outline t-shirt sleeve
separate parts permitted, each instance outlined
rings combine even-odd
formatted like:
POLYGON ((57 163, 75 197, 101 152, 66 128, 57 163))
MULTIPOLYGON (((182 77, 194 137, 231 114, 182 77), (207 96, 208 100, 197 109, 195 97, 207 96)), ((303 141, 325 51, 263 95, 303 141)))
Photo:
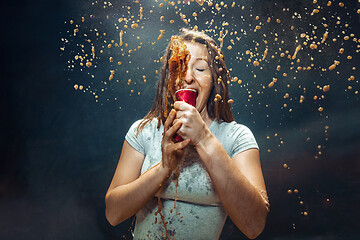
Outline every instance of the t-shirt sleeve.
POLYGON ((253 134, 249 128, 241 124, 236 124, 232 130, 233 130, 234 143, 231 152, 231 157, 230 155, 231 159, 239 153, 249 149, 254 148, 259 149, 258 145, 253 134))
POLYGON ((136 150, 144 155, 145 155, 145 146, 144 144, 142 131, 138 134, 136 134, 138 125, 140 124, 142 120, 139 120, 132 124, 125 137, 126 141, 136 150))

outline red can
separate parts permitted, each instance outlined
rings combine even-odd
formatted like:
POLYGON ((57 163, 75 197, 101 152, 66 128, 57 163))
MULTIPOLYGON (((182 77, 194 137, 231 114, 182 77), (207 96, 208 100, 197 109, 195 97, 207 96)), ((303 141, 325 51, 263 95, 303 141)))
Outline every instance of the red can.
MULTIPOLYGON (((196 103, 197 91, 193 89, 181 89, 175 92, 175 96, 177 101, 183 101, 195 107, 196 103)), ((177 142, 183 141, 183 140, 179 135, 175 134, 174 137, 177 142)))

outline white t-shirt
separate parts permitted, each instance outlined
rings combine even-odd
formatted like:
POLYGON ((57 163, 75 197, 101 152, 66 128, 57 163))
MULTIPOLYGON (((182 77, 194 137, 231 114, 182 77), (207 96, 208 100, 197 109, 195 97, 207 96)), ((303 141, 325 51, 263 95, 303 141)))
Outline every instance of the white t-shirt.
MULTIPOLYGON (((204 165, 196 151, 189 146, 188 152, 182 161, 180 173, 178 180, 178 187, 175 185, 173 176, 164 184, 161 195, 162 211, 170 239, 218 239, 220 235, 227 216, 204 165), (174 201, 176 197, 177 190, 177 197, 176 208, 174 208, 174 201)), ((161 143, 163 131, 163 125, 157 128, 158 121, 155 117, 137 136, 136 134, 138 125, 140 124, 141 120, 136 121, 129 130, 125 138, 130 145, 145 156, 141 170, 141 174, 160 162, 162 157, 161 148, 161 143)), ((243 151, 253 148, 259 149, 255 139, 249 128, 234 121, 230 123, 213 121, 209 128, 213 135, 217 138, 231 158, 243 151)), ((166 239, 166 236, 164 224, 159 214, 155 215, 158 209, 158 199, 154 197, 151 201, 136 214, 136 222, 135 226, 134 239, 166 239)))

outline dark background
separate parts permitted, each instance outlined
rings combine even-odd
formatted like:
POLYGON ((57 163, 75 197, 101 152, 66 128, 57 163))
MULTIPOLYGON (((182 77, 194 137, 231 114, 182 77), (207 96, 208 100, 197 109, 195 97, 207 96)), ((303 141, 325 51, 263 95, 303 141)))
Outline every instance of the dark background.
MULTIPOLYGON (((60 51, 62 37, 67 28, 64 22, 80 14, 78 9, 89 3, 85 1, 11 1, 1 4, 1 103, 2 107, 0 181, 0 239, 131 239, 129 231, 132 219, 112 228, 105 219, 104 197, 115 169, 125 135, 132 122, 145 115, 152 103, 146 97, 153 98, 154 84, 146 84, 145 93, 138 97, 120 96, 118 101, 101 101, 97 103, 92 98, 73 89, 74 82, 66 68, 66 60, 60 51)), ((339 85, 327 96, 326 114, 320 116, 315 107, 311 105, 289 115, 280 113, 275 109, 269 110, 270 118, 264 117, 263 108, 256 105, 236 102, 236 95, 245 95, 246 91, 234 87, 231 94, 235 100, 234 111, 236 119, 253 129, 261 149, 263 171, 271 203, 271 208, 266 227, 258 239, 356 239, 359 226, 359 161, 360 152, 359 95, 344 93, 347 83, 336 82, 330 77, 323 78, 339 85), (299 193, 287 194, 288 189, 298 189, 299 193), (280 138, 273 138, 276 132, 286 144, 280 144, 280 138), (322 154, 318 155, 317 145, 321 145, 322 154), (324 134, 325 125, 331 126, 324 134), (285 162, 291 169, 282 167, 285 162), (302 215, 304 211, 308 212, 307 216, 302 215), (271 136, 269 141, 265 136, 271 136), (305 202, 300 206, 299 201, 305 202)), ((220 239, 238 239, 245 238, 228 219, 220 239)), ((268 92, 261 97, 253 97, 252 102, 265 101, 274 105, 282 105, 268 92)), ((356 15, 352 20, 353 32, 359 37, 359 21, 356 15)), ((360 67, 358 54, 354 56, 352 66, 360 67)), ((359 79, 359 71, 354 73, 342 72, 346 78, 353 73, 359 79)), ((343 1, 352 6, 356 7, 356 1, 343 1)), ((303 79, 311 79, 311 75, 304 74, 303 79)), ((353 86, 358 89, 358 82, 353 86)))

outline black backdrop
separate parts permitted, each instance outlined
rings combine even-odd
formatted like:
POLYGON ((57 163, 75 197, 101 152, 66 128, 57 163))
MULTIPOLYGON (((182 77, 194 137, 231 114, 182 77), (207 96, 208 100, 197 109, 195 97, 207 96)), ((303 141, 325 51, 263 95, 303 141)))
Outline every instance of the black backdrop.
MULTIPOLYGON (((131 239, 129 231, 131 219, 116 227, 112 227, 107 223, 104 213, 104 197, 118 159, 125 134, 132 122, 145 114, 151 103, 141 98, 124 98, 122 103, 115 101, 104 104, 96 103, 85 94, 80 94, 72 88, 74 83, 66 70, 66 61, 60 52, 60 39, 66 30, 64 22, 78 15, 78 8, 88 3, 67 1, 11 1, 1 4, 1 101, 2 105, 0 183, 0 239, 131 239)), ((296 118, 290 118, 284 121, 286 131, 279 130, 288 145, 280 150, 267 152, 267 148, 273 146, 265 141, 268 131, 254 121, 258 116, 255 108, 253 118, 243 118, 243 122, 253 130, 261 148, 263 170, 271 202, 271 210, 266 228, 259 239, 353 239, 357 236, 359 209, 359 161, 360 151, 359 96, 341 97, 334 94, 329 99, 330 124, 329 138, 322 156, 314 161, 314 152, 319 141, 299 141, 309 136, 315 140, 324 130, 307 133, 307 129, 318 129, 316 117, 301 114, 296 118), (299 189, 302 195, 288 194, 287 189, 299 189), (284 170, 283 163, 289 163, 291 170, 284 170), (303 200, 305 204, 299 205, 299 200, 303 200), (304 210, 308 212, 308 216, 303 215, 304 210)), ((245 238, 228 219, 221 239, 236 239, 245 238)), ((153 86, 147 86, 148 95, 153 98, 153 86)), ((234 104, 235 112, 242 106, 234 104)), ((354 29, 360 29, 356 20, 354 29)))

